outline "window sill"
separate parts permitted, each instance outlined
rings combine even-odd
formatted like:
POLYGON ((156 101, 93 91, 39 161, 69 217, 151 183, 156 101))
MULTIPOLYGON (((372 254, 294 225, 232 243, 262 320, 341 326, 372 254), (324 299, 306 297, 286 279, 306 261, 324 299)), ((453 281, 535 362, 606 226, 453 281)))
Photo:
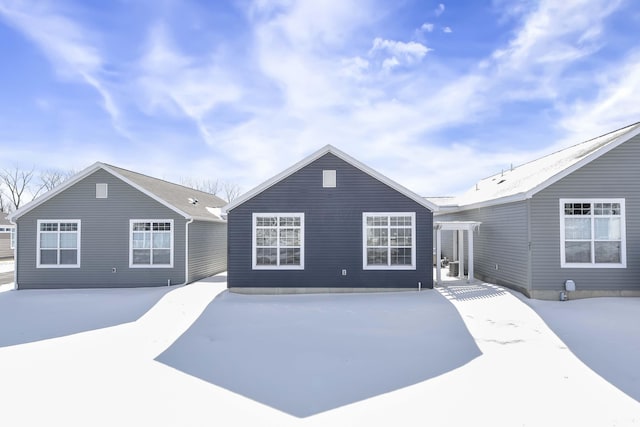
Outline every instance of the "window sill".
POLYGON ((564 264, 561 264, 561 268, 565 268, 566 269, 570 268, 579 269, 622 269, 626 268, 626 264, 613 264, 601 263, 597 264, 585 263, 584 264, 580 263, 568 263, 564 264))

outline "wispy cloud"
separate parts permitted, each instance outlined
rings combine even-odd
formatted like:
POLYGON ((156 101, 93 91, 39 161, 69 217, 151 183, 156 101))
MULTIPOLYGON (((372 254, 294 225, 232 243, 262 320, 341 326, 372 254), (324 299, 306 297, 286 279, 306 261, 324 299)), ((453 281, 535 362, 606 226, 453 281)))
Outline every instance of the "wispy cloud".
MULTIPOLYGON (((340 28, 336 23, 344 22, 353 11, 343 5, 329 4, 318 17, 307 6, 297 3, 279 9, 277 14, 262 18, 256 25, 257 53, 262 72, 277 81, 284 95, 282 104, 226 134, 232 141, 243 141, 249 146, 269 147, 268 151, 278 153, 283 141, 296 141, 296 153, 305 154, 327 142, 335 143, 349 152, 362 153, 365 161, 381 161, 376 153, 384 153, 389 165, 404 165, 396 178, 414 188, 433 194, 455 186, 465 179, 469 182, 469 168, 448 164, 444 172, 438 154, 445 158, 460 156, 475 159, 477 174, 488 174, 503 165, 526 160, 526 153, 513 150, 503 154, 487 151, 482 144, 470 141, 452 145, 436 136, 442 129, 477 122, 488 116, 499 114, 504 105, 518 99, 546 99, 554 105, 562 100, 556 99, 563 89, 563 71, 577 61, 597 51, 599 44, 598 28, 613 9, 608 2, 592 0, 570 4, 542 1, 538 8, 527 12, 510 41, 465 73, 445 79, 427 74, 420 67, 404 75, 387 73, 382 84, 374 64, 377 55, 381 55, 380 69, 395 70, 401 64, 418 64, 431 49, 419 42, 391 40, 383 37, 374 38, 369 52, 346 57, 315 55, 325 46, 336 42, 332 34, 350 37, 350 31, 358 28, 358 19, 349 20, 349 25, 340 28), (437 166, 447 185, 425 182, 423 175, 410 172, 437 166)), ((273 160, 273 173, 285 165, 277 156, 259 149, 256 157, 273 160)), ((248 158, 244 161, 263 165, 265 173, 269 166, 257 159, 248 158)))
POLYGON ((163 25, 159 24, 151 29, 146 51, 138 63, 136 83, 141 95, 140 102, 143 109, 149 113, 164 113, 172 115, 183 115, 193 120, 206 142, 213 142, 212 134, 205 121, 206 117, 217 105, 239 101, 242 92, 241 88, 236 84, 226 70, 216 64, 215 56, 207 61, 191 58, 183 53, 175 46, 163 25))
MULTIPOLYGON (((91 86, 100 97, 101 105, 115 124, 135 122, 136 140, 163 141, 166 145, 207 150, 208 156, 185 153, 193 174, 226 168, 224 178, 239 182, 246 190, 325 144, 332 143, 407 186, 426 195, 448 193, 506 165, 527 160, 533 154, 515 145, 492 146, 497 138, 476 135, 466 129, 500 119, 510 108, 533 104, 540 115, 554 116, 550 126, 559 135, 576 135, 576 128, 592 136, 640 113, 636 100, 640 95, 640 52, 636 51, 608 67, 580 68, 605 46, 608 19, 623 3, 619 0, 536 1, 515 4, 505 0, 494 0, 495 16, 501 17, 506 36, 487 53, 460 57, 454 43, 464 33, 455 27, 456 37, 444 36, 454 30, 438 23, 446 5, 439 4, 431 21, 410 29, 388 26, 396 4, 377 0, 342 1, 259 0, 234 3, 244 14, 237 30, 241 32, 242 42, 228 41, 230 33, 199 23, 197 37, 207 43, 195 43, 168 15, 181 7, 178 1, 137 26, 136 50, 127 51, 127 61, 119 61, 101 44, 111 40, 107 31, 76 20, 72 8, 53 10, 54 3, 0 1, 0 16, 28 37, 46 55, 60 77, 91 86), (117 69, 118 78, 111 80, 107 70, 117 69), (474 168, 455 159, 473 159, 474 168), (429 181, 432 174, 424 171, 438 171, 438 180, 429 181)), ((154 163, 172 164, 176 152, 168 149, 164 159, 153 158, 154 163)))
POLYGON ((638 100, 640 96, 640 50, 636 49, 621 62, 612 64, 600 73, 595 80, 600 83, 595 96, 590 99, 582 99, 562 110, 563 116, 559 123, 567 132, 567 142, 590 138, 607 131, 640 121, 640 104, 638 100))
POLYGON ((92 33, 76 22, 51 8, 52 4, 39 2, 25 1, 16 2, 8 1, 0 1, 0 13, 8 23, 16 28, 35 43, 48 58, 59 75, 63 78, 82 82, 91 86, 96 90, 102 99, 102 106, 109 115, 115 128, 125 136, 129 136, 120 122, 121 114, 112 95, 102 78, 103 69, 105 62, 98 48, 89 41, 94 38, 92 33))

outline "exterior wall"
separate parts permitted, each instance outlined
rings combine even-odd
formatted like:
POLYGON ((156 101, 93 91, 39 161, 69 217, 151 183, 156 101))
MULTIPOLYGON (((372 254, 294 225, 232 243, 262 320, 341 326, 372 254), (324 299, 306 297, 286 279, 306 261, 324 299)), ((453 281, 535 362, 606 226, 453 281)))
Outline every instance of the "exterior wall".
POLYGON ((18 288, 68 288, 166 286, 168 282, 176 284, 185 282, 185 219, 173 211, 103 170, 99 170, 17 219, 18 235, 16 268, 18 288), (130 219, 174 219, 174 268, 129 268, 130 219), (81 219, 80 268, 36 268, 37 236, 37 219, 81 219), (96 183, 108 183, 108 199, 96 199, 96 183), (111 272, 116 267, 116 273, 111 272))
POLYGON ((11 242, 11 232, 0 232, 0 259, 5 258, 13 258, 14 254, 14 250, 12 249, 10 244, 11 242))
POLYGON ((588 296, 634 294, 640 295, 640 204, 640 170, 639 166, 640 152, 640 135, 628 141, 537 194, 531 200, 532 255, 532 281, 535 297, 557 299, 559 292, 564 289, 564 280, 573 279, 576 284, 576 296, 588 296), (626 238, 627 264, 626 268, 561 268, 560 247, 560 223, 559 202, 561 198, 624 198, 626 206, 626 238))
POLYGON ((227 267, 227 223, 213 222, 195 221, 188 226, 189 234, 189 267, 188 271, 189 277, 189 282, 197 280, 225 271, 227 267))
MULTIPOLYGON (((478 221, 482 223, 478 231, 474 232, 474 270, 476 278, 492 283, 513 288, 527 294, 529 290, 529 240, 528 217, 528 202, 524 201, 447 214, 437 216, 435 221, 478 221)), ((448 239, 452 241, 453 232, 443 233, 443 240, 448 239)), ((465 257, 467 257, 468 241, 465 237, 465 257)), ((452 254, 446 255, 452 260, 452 254)))
POLYGON ((228 286, 250 288, 334 288, 331 290, 362 288, 416 288, 419 281, 423 287, 432 287, 432 213, 428 209, 331 154, 327 154, 230 211, 228 215, 228 286), (416 270, 363 270, 362 212, 416 212, 416 270), (304 245, 304 270, 252 270, 252 216, 253 212, 266 213, 304 212, 305 216, 304 245), (322 170, 337 170, 337 188, 322 188, 322 170), (347 270, 347 276, 340 275, 343 269, 347 270))

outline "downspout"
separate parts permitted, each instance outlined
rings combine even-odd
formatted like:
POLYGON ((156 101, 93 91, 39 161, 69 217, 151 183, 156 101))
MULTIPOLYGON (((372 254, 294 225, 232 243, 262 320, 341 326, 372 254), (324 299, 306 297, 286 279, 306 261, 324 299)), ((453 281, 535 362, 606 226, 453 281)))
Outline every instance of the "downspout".
POLYGON ((194 220, 195 219, 191 218, 186 222, 185 227, 185 281, 180 286, 188 284, 189 278, 189 226, 194 220))

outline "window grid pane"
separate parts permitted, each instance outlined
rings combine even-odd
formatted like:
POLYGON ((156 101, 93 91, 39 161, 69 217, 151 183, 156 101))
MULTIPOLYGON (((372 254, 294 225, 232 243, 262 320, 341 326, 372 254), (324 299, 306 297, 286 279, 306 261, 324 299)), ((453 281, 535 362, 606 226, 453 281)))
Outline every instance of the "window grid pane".
POLYGON ((597 202, 578 202, 564 203, 563 207, 564 239, 564 246, 565 258, 563 262, 581 264, 619 264, 623 263, 622 254, 622 231, 623 227, 622 218, 622 202, 599 201, 597 202))
POLYGON ((171 245, 172 239, 172 223, 169 221, 137 221, 132 223, 131 243, 132 253, 131 257, 133 265, 171 265, 172 255, 171 245))
POLYGON ((287 214, 283 215, 255 216, 255 263, 259 266, 298 266, 302 265, 301 249, 302 243, 302 216, 298 215, 287 214))
POLYGON ((47 221, 39 223, 38 252, 40 256, 39 265, 77 266, 79 262, 79 229, 80 225, 79 221, 47 221))
POLYGON ((413 255, 413 217, 410 215, 365 215, 366 233, 366 265, 373 266, 387 266, 412 265, 413 255))

